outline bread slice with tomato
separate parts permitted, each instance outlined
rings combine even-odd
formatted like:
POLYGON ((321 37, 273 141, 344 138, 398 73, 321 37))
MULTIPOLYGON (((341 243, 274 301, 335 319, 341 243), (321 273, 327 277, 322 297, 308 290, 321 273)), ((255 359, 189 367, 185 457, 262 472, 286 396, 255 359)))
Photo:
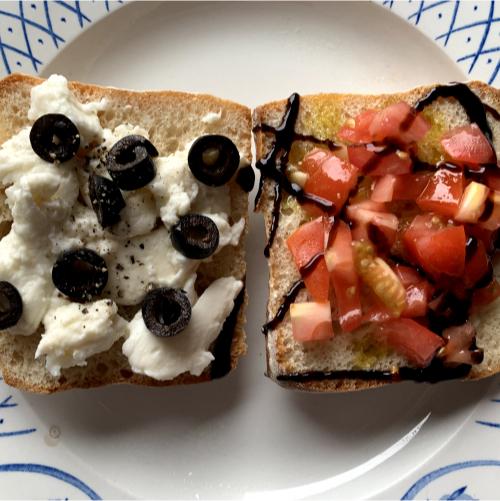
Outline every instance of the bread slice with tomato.
POLYGON ((500 372, 500 288, 496 279, 495 264, 500 219, 500 91, 480 82, 422 87, 403 93, 373 96, 330 94, 291 97, 258 107, 254 112, 257 165, 262 174, 257 209, 264 215, 269 255, 269 295, 266 326, 267 375, 284 386, 313 391, 347 391, 369 388, 407 379, 433 382, 451 378, 478 379, 500 372))

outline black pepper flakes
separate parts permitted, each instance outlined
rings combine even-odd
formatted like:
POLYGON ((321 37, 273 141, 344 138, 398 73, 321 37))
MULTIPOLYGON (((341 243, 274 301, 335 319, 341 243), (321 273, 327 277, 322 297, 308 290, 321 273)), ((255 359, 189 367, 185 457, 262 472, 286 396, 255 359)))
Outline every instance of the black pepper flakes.
POLYGON ((143 250, 145 249, 145 247, 143 243, 142 243, 138 245, 140 246, 139 247, 143 250))
POLYGON ((120 271, 123 271, 124 269, 123 265, 122 265, 119 263, 116 264, 116 269, 120 271))
POLYGON ((130 257, 130 259, 132 264, 135 264, 135 258, 132 254, 130 257))
POLYGON ((84 307, 86 308, 84 308, 80 311, 82 311, 82 314, 88 314, 89 310, 88 312, 88 308, 84 307))

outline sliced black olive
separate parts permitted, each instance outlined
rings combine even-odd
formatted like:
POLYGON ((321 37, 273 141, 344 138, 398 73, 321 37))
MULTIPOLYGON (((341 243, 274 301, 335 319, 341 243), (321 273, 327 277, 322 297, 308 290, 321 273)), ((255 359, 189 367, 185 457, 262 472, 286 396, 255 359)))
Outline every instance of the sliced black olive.
POLYGON ((51 163, 58 162, 64 162, 74 157, 80 146, 80 135, 78 130, 74 123, 66 116, 61 114, 46 114, 37 119, 32 126, 30 133, 30 142, 34 152, 44 160, 51 163))
POLYGON ((149 183, 155 176, 155 167, 152 158, 158 156, 158 151, 151 142, 144 137, 139 135, 129 135, 119 140, 111 149, 108 154, 107 161, 107 168, 112 178, 122 190, 134 190, 142 187, 149 183))
POLYGON ((108 271, 107 266, 103 258, 93 251, 86 248, 80 248, 75 250, 65 251, 58 258, 52 269, 52 279, 54 284, 57 289, 72 299, 83 301, 89 301, 102 292, 108 281, 108 271))
POLYGON ((126 205, 120 190, 113 181, 98 175, 91 174, 89 178, 89 193, 92 206, 99 222, 103 228, 110 226, 116 223, 120 220, 120 212, 126 205))
POLYGON ((19 320, 23 311, 23 304, 22 299, 16 287, 6 281, 0 281, 0 329, 5 329, 14 326, 19 320))
POLYGON ((203 259, 208 257, 214 253, 218 246, 219 242, 219 232, 217 227, 213 220, 206 216, 195 214, 190 214, 181 217, 178 223, 171 229, 171 240, 174 248, 187 257, 191 259, 203 259))
POLYGON ((250 166, 246 166, 241 168, 238 172, 236 177, 236 181, 243 190, 248 193, 253 189, 255 181, 255 174, 253 168, 250 166))
POLYGON ((143 319, 148 330, 157 336, 164 337, 174 336, 178 334, 186 328, 191 317, 191 305, 187 296, 182 290, 167 288, 158 288, 149 292, 144 299, 142 306, 142 311, 143 319))
POLYGON ((228 182, 232 177, 238 168, 240 159, 238 150, 234 143, 227 137, 220 135, 205 135, 198 138, 192 145, 188 154, 188 164, 194 177, 205 184, 211 186, 220 186, 228 182))

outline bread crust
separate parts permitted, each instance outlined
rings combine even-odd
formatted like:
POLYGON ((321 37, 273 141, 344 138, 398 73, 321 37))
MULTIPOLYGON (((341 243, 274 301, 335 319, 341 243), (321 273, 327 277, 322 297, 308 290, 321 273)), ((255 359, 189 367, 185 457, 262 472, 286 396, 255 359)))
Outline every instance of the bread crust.
MULTIPOLYGON (((175 152, 179 147, 203 134, 210 133, 224 134, 232 139, 238 147, 241 157, 251 163, 251 110, 245 106, 209 95, 169 91, 146 91, 140 92, 69 81, 69 87, 81 102, 96 101, 105 98, 111 103, 105 113, 98 113, 103 127, 113 128, 125 121, 145 128, 161 156, 175 152), (222 112, 221 120, 214 124, 201 122, 202 118, 207 112, 222 112)), ((43 360, 35 360, 34 356, 41 332, 28 336, 15 336, 0 331, 0 366, 6 383, 26 391, 41 393, 51 393, 74 388, 89 388, 112 384, 130 384, 148 386, 169 386, 212 381, 211 368, 214 362, 198 377, 185 372, 172 380, 159 381, 149 377, 133 373, 127 359, 121 352, 122 340, 115 343, 109 351, 89 357, 87 366, 62 369, 60 378, 53 378, 45 369, 43 360)), ((228 246, 214 256, 211 262, 201 264, 198 273, 199 279, 205 285, 222 276, 233 276, 238 279, 245 281, 246 266, 244 252, 245 240, 248 227, 248 196, 233 179, 229 184, 231 203, 231 216, 235 221, 243 217, 245 221, 245 227, 237 247, 228 246)), ((27 116, 30 102, 30 91, 32 87, 41 83, 43 79, 20 74, 14 74, 0 80, 0 144, 5 141, 29 123, 27 116)), ((236 368, 239 359, 246 351, 244 324, 246 307, 248 299, 244 291, 242 303, 238 311, 230 349, 230 370, 236 368)), ((5 219, 4 197, 0 197, 0 219, 5 219)))
MULTIPOLYGON (((372 95, 340 94, 324 94, 301 96, 299 113, 295 127, 295 132, 303 135, 314 135, 320 139, 327 139, 335 141, 337 131, 349 117, 353 117, 362 111, 368 109, 380 109, 396 102, 403 100, 412 105, 429 93, 436 85, 418 87, 408 91, 394 94, 372 95), (322 122, 318 127, 315 120, 322 122)), ((289 376, 301 372, 293 361, 300 349, 293 341, 290 318, 288 313, 282 322, 274 329, 268 332, 266 344, 267 376, 285 388, 316 392, 345 392, 379 387, 394 382, 390 380, 347 378, 321 378, 304 381, 282 380, 280 376, 289 376)), ((270 253, 268 264, 270 273, 267 312, 268 318, 273 318, 284 295, 292 283, 300 277, 285 243, 286 238, 299 224, 285 229, 280 225, 270 253)), ((285 99, 264 104, 253 111, 253 125, 255 140, 257 161, 265 156, 271 148, 274 137, 272 133, 266 133, 260 126, 264 124, 275 127, 280 124, 287 103, 285 99)), ((473 367, 465 379, 472 380, 492 376, 500 371, 500 338, 495 345, 490 347, 495 353, 494 359, 473 367)), ((275 181, 265 178, 262 189, 262 193, 256 209, 263 214, 267 236, 269 236, 275 181)), ((500 90, 478 81, 466 83, 484 102, 496 110, 500 110, 500 90)), ((500 124, 489 115, 488 121, 493 131, 495 149, 500 152, 500 124)), ((461 109, 458 104, 449 104, 451 110, 460 113, 461 109)), ((497 300, 496 309, 500 322, 500 305, 497 300)))

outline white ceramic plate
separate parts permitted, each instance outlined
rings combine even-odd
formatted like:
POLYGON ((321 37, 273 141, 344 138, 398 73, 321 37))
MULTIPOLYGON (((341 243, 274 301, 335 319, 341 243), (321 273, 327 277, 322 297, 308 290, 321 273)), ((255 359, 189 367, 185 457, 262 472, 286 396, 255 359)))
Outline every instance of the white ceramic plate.
MULTIPOLYGON (((230 377, 208 384, 167 389, 112 387, 47 396, 27 395, 0 384, 0 496, 6 498, 252 498, 295 499, 304 497, 351 498, 426 498, 463 499, 500 497, 500 387, 498 378, 475 383, 447 382, 435 386, 407 383, 356 394, 322 395, 298 393, 282 389, 264 377, 264 341, 259 329, 264 320, 267 280, 262 220, 252 215, 248 246, 248 354, 230 377)), ((251 3, 137 3, 121 7, 111 3, 53 2, 0 5, 0 52, 6 69, 47 74, 58 71, 73 79, 136 89, 164 88, 213 93, 252 106, 291 94, 323 91, 390 92, 428 83, 466 78, 465 74, 435 42, 381 5, 358 3, 323 3, 319 4, 251 3)), ((421 25, 426 23, 433 38, 439 37, 437 3, 395 4, 388 1, 386 6, 421 25), (434 25, 428 12, 436 13, 434 25)), ((493 83, 498 56, 489 64, 488 33, 472 72, 493 83)), ((456 4, 442 5, 450 24, 456 4)), ((466 44, 461 53, 456 42, 452 59, 467 56, 466 44)), ((460 27, 458 8, 453 22, 443 33, 460 27)), ((489 15, 489 1, 481 4, 481 17, 489 15)), ((498 30, 494 11, 488 30, 498 30)), ((452 32, 472 37, 474 28, 452 32)))

